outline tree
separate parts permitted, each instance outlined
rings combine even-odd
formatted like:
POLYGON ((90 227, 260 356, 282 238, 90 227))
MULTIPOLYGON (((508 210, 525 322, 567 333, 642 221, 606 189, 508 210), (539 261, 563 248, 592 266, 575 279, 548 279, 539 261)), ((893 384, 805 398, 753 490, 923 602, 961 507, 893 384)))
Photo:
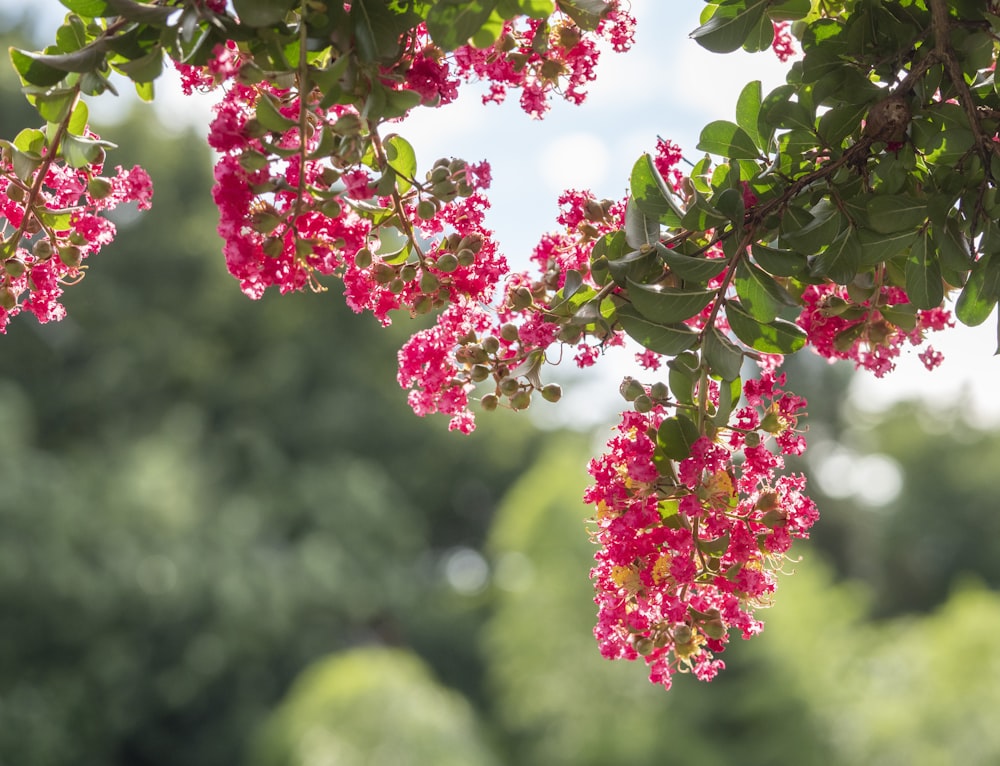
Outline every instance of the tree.
MULTIPOLYGON (((1000 295, 1000 230, 996 225, 1000 105, 993 79, 999 21, 993 4, 936 0, 731 0, 708 4, 693 39, 713 52, 768 49, 788 57, 793 33, 803 47, 784 84, 768 94, 749 82, 734 106, 735 120, 707 124, 697 147, 708 154, 683 175, 679 148, 662 139, 631 168, 629 198, 618 202, 569 191, 561 199, 560 231, 545 236, 534 252, 537 274, 511 274, 482 219, 490 168, 447 157, 419 173, 412 146, 391 127, 396 117, 450 100, 464 78, 490 82, 489 101, 517 88, 526 113, 541 117, 553 92, 578 101, 594 72, 599 36, 619 50, 629 46, 634 20, 620 3, 589 0, 323 2, 63 0, 70 13, 45 52, 11 49, 11 60, 44 127, 25 129, 2 145, 6 190, 0 325, 26 310, 44 321, 62 318, 61 287, 76 280, 114 231, 102 213, 123 202, 151 203, 150 178, 139 168, 102 175, 110 143, 92 133, 83 97, 113 89, 109 72, 123 73, 148 100, 166 56, 180 68, 188 88, 222 88, 208 140, 217 153, 214 196, 227 266, 248 296, 259 299, 272 285, 285 294, 342 280, 347 304, 388 324, 393 312, 437 315, 434 326, 417 331, 400 351, 398 380, 416 414, 446 413, 454 430, 474 429, 470 403, 523 411, 536 395, 554 402, 562 392, 542 376, 570 348, 581 368, 594 364, 602 348, 632 339, 644 349, 638 358, 660 381, 624 380, 620 391, 631 404, 605 454, 591 462, 587 500, 595 507, 597 637, 604 656, 646 659, 651 679, 668 687, 678 669, 711 680, 732 630, 750 638, 761 629, 753 610, 770 601, 793 538, 805 537, 818 515, 801 475, 782 473, 785 457, 802 454, 805 400, 785 390, 780 359, 804 348, 886 375, 903 344, 922 345, 929 331, 986 321, 1000 295), (755 363, 759 377, 742 379, 755 363)), ((941 356, 927 345, 920 356, 931 369, 941 356)))

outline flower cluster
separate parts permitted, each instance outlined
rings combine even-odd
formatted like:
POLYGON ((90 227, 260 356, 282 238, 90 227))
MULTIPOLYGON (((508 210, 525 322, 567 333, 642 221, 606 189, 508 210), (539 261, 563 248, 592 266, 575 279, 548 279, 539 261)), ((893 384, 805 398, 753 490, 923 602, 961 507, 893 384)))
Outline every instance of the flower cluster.
MULTIPOLYGON (((30 173, 13 162, 11 150, 6 150, 0 162, 0 182, 5 190, 0 194, 0 256, 4 267, 0 280, 0 333, 4 333, 11 318, 25 311, 35 315, 39 322, 59 321, 67 314, 60 300, 64 286, 80 281, 87 267, 87 259, 113 240, 116 232, 114 224, 101 215, 122 203, 135 202, 141 211, 151 206, 152 184, 146 172, 138 166, 126 171, 119 165, 111 175, 103 175, 103 151, 97 153, 93 162, 74 167, 61 155, 53 155, 47 150, 30 173)), ((98 137, 89 131, 84 140, 96 142, 98 137)))
MULTIPOLYGON (((869 370, 880 378, 895 369, 895 360, 906 345, 919 346, 924 344, 926 333, 955 326, 951 311, 943 307, 919 311, 910 304, 905 291, 897 287, 874 288, 862 296, 852 296, 851 289, 834 284, 809 285, 802 296, 804 308, 797 321, 806 332, 815 351, 829 360, 851 359, 857 367, 869 370)), ((928 369, 933 369, 943 361, 943 356, 929 345, 918 355, 928 369)))
POLYGON ((586 98, 586 86, 595 79, 595 70, 600 54, 598 40, 603 39, 617 52, 627 51, 634 42, 635 21, 631 14, 617 5, 599 23, 595 34, 583 32, 565 13, 557 12, 548 20, 529 20, 523 23, 507 22, 497 43, 483 50, 465 45, 454 52, 455 69, 465 79, 477 79, 489 83, 489 91, 483 98, 484 103, 504 101, 510 89, 521 89, 521 108, 532 117, 540 118, 548 109, 549 93, 560 92, 569 102, 579 104, 586 98))
POLYGON ((762 628, 754 609, 768 605, 793 537, 805 537, 818 516, 815 506, 804 493, 805 479, 799 475, 776 475, 783 467, 783 455, 800 453, 805 444, 797 425, 806 401, 780 390, 785 380, 765 370, 758 380, 745 383, 746 406, 735 412, 726 428, 709 428, 691 444, 689 456, 677 463, 664 456, 660 428, 668 418, 663 406, 657 405, 647 412, 626 411, 604 455, 591 461, 589 471, 594 480, 584 499, 596 507, 594 539, 600 547, 592 573, 599 612, 595 632, 603 657, 646 660, 652 681, 669 688, 675 672, 692 672, 701 680, 711 680, 725 664, 715 656, 724 650, 732 628, 748 639, 762 628))

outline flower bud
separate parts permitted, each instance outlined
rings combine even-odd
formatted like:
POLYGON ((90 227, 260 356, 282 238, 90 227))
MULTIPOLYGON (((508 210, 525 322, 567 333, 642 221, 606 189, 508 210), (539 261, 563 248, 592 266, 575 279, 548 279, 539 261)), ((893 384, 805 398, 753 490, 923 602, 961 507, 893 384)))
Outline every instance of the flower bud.
POLYGON ((662 401, 669 398, 669 390, 665 383, 657 382, 650 387, 650 397, 657 401, 662 401))
POLYGON ((17 298, 11 290, 5 286, 0 287, 0 307, 7 311, 10 311, 16 307, 17 303, 17 298))
POLYGON ((470 249, 474 254, 478 254, 482 248, 484 243, 484 239, 482 235, 477 232, 462 237, 458 244, 457 249, 470 249))
POLYGON ((650 638, 643 636, 634 636, 632 640, 633 647, 640 656, 647 656, 653 652, 655 648, 654 642, 650 638))
POLYGON ((508 322, 502 325, 499 332, 502 339, 508 342, 514 342, 518 340, 519 336, 519 330, 517 325, 508 322))
POLYGON ((553 402, 557 402, 561 399, 562 393, 561 387, 557 384, 546 384, 541 390, 541 395, 546 401, 553 402))
POLYGON ((486 365, 480 364, 475 364, 470 371, 470 377, 473 382, 481 382, 485 380, 489 377, 490 370, 486 365))
POLYGON ((407 282, 413 281, 416 277, 416 267, 411 264, 405 264, 400 270, 399 276, 402 281, 407 282))
POLYGON ((58 248, 58 256, 60 261, 69 268, 74 269, 79 267, 82 261, 82 252, 80 248, 72 245, 67 245, 62 247, 58 248))
POLYGON ((528 408, 531 403, 531 395, 529 391, 525 390, 521 390, 511 397, 510 402, 511 407, 516 410, 523 410, 528 408))
POLYGON ((376 283, 384 285, 387 284, 396 278, 396 272, 394 268, 384 263, 380 262, 373 268, 373 277, 376 283))
POLYGON ((480 399, 480 404, 483 409, 488 412, 496 410, 499 404, 499 398, 494 394, 486 394, 480 399))
POLYGON ((393 279, 388 283, 387 287, 390 292, 394 294, 398 294, 402 293, 405 287, 405 284, 403 280, 397 277, 398 278, 393 279))
POLYGON ((418 204, 416 208, 417 216, 423 220, 431 220, 437 213, 437 209, 433 203, 427 199, 423 199, 418 204))
POLYGON ((24 189, 18 184, 12 181, 8 183, 6 190, 6 194, 9 199, 15 202, 19 202, 23 201, 25 194, 24 189))
POLYGON ((439 288, 440 283, 437 277, 432 273, 427 271, 423 271, 419 284, 421 291, 427 294, 435 292, 439 288))
POLYGON ((630 377, 626 377, 620 386, 620 393, 626 401, 634 402, 637 398, 645 393, 643 386, 640 382, 630 377))
POLYGON ((363 269, 371 265, 373 258, 373 252, 368 248, 362 248, 357 251, 354 258, 354 262, 357 267, 363 269))
POLYGON ((343 207, 337 199, 333 198, 323 202, 320 208, 321 213, 328 218, 333 219, 339 218, 343 211, 343 207))
POLYGON ((53 253, 53 248, 49 238, 37 240, 33 245, 32 250, 32 255, 40 261, 44 261, 50 258, 53 253))
POLYGON ((499 384, 499 389, 502 394, 509 397, 517 393, 520 389, 520 384, 517 378, 509 376, 502 379, 499 384))
POLYGON ((509 299, 510 307, 516 311, 524 310, 533 304, 533 298, 530 291, 525 287, 521 286, 510 292, 509 299))
POLYGON ((459 264, 458 260, 454 254, 445 252, 436 259, 435 266, 437 269, 445 273, 449 273, 454 271, 458 268, 459 264))
POLYGON ((761 437, 758 431, 751 431, 744 435, 744 441, 746 446, 751 448, 759 446, 761 442, 761 437))
POLYGON ((583 334, 583 329, 581 326, 572 324, 566 324, 560 331, 557 337, 559 341, 569 344, 574 344, 580 339, 583 334))
POLYGON ((433 308, 433 301, 428 295, 421 295, 413 302, 413 310, 418 314, 426 314, 433 308))
POLYGON ((456 256, 458 264, 464 267, 471 267, 475 262, 475 254, 471 249, 465 248, 460 250, 459 250, 456 256))
POLYGON ((709 638, 718 640, 723 638, 727 634, 727 629, 721 618, 717 618, 704 622, 701 626, 702 632, 709 638))
POLYGON ((489 336, 484 338, 481 345, 487 354, 494 355, 500 350, 500 342, 495 336, 489 336))
POLYGON ((98 176, 90 179, 87 186, 87 193, 94 199, 104 199, 111 195, 113 191, 113 185, 111 180, 107 178, 98 176))
POLYGON ((262 244, 262 250, 265 256, 272 258, 278 258, 284 253, 284 245, 283 240, 279 237, 267 237, 262 244))
POLYGON ((770 411, 765 414, 760 425, 761 429, 769 433, 774 434, 780 433, 784 427, 778 414, 774 411, 770 411))
POLYGON ((653 409, 654 404, 648 395, 642 394, 634 400, 633 405, 636 412, 643 413, 647 413, 653 409))
POLYGON ((690 626, 682 624, 673 629, 673 635, 675 643, 680 644, 686 644, 690 643, 693 637, 693 632, 690 626))
POLYGON ((761 492, 755 506, 756 509, 762 511, 769 511, 778 507, 780 500, 778 492, 771 490, 766 490, 761 492))
POLYGON ((11 257, 4 262, 4 269, 7 274, 15 278, 22 276, 26 269, 25 263, 16 257, 11 257))

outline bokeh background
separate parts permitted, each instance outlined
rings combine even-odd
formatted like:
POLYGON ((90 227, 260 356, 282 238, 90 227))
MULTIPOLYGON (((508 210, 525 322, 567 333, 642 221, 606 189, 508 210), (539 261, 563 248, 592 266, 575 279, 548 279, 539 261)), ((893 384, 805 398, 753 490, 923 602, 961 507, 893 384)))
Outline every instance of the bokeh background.
MULTIPOLYGON (((413 328, 404 320, 386 331, 345 309, 335 292, 247 300, 224 271, 210 194, 212 161, 195 106, 183 120, 165 91, 167 108, 107 103, 101 134, 122 144, 111 161, 147 167, 157 189, 150 213, 117 213, 120 236, 66 296, 69 319, 46 327, 22 317, 0 341, 0 766, 107 764, 111 766, 311 766, 479 764, 874 764, 918 766, 1000 763, 1000 596, 999 436, 985 383, 997 379, 992 337, 961 333, 941 378, 905 366, 890 383, 860 384, 849 370, 804 354, 790 363, 791 388, 811 399, 809 471, 823 518, 779 594, 763 635, 726 651, 727 671, 709 685, 681 676, 669 694, 646 683, 643 667, 601 661, 594 640, 584 488, 586 460, 604 439, 618 403, 593 388, 530 419, 491 414, 471 437, 448 434, 445 420, 414 418, 395 382, 395 351, 413 328)), ((581 110, 556 107, 550 121, 531 123, 511 105, 488 112, 473 96, 406 129, 426 156, 491 154, 499 185, 494 223, 515 262, 555 215, 557 188, 586 185, 618 197, 634 157, 663 134, 693 151, 699 124, 730 113, 731 97, 752 74, 719 72, 683 37, 698 9, 664 15, 666 3, 632 2, 642 25, 637 51, 605 68, 610 85, 581 110)), ((0 27, 8 41, 32 39, 37 17, 59 20, 56 2, 4 2, 0 27)), ((0 67, 0 136, 36 121, 7 67, 0 67)), ((612 393, 623 364, 612 359, 603 382, 612 393)))

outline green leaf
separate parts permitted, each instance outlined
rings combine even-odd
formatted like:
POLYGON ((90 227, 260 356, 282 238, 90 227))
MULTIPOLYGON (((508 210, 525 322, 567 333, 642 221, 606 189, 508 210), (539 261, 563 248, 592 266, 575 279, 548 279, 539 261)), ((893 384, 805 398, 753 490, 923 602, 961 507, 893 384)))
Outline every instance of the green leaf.
POLYGON ((810 0, 778 0, 770 5, 767 10, 768 16, 774 21, 792 21, 804 18, 809 14, 812 4, 810 0))
POLYGON ((701 435, 695 423, 685 415, 679 414, 662 421, 657 431, 657 446, 665 455, 673 460, 680 461, 688 458, 691 454, 692 445, 701 435))
POLYGON ((84 101, 80 100, 76 104, 72 111, 67 127, 67 132, 72 135, 83 135, 86 131, 89 119, 89 109, 84 101))
POLYGON ((843 227, 843 215, 835 204, 823 199, 808 211, 793 207, 789 208, 782 220, 780 240, 782 245, 791 247, 799 252, 807 254, 816 254, 829 245, 843 227))
POLYGON ((958 221, 953 217, 949 216, 943 226, 934 226, 934 237, 942 267, 961 273, 970 269, 972 265, 972 256, 968 241, 959 228, 958 221))
POLYGON ((762 95, 761 81, 755 80, 747 84, 739 95, 736 108, 736 121, 738 126, 744 130, 751 139, 756 147, 763 149, 765 144, 759 130, 758 121, 761 107, 762 95))
POLYGON ((726 306, 726 314, 731 329, 740 340, 752 348, 763 353, 790 354, 802 349, 806 342, 806 334, 801 328, 789 322, 779 319, 769 323, 762 323, 753 318, 738 301, 729 301, 726 306))
POLYGON ((577 26, 584 30, 592 31, 596 28, 601 20, 611 9, 612 5, 602 0, 557 0, 558 7, 574 21, 577 26))
POLYGON ((233 0, 233 7, 240 19, 241 24, 250 27, 268 27, 276 25, 282 22, 294 4, 295 0, 233 0))
POLYGON ((63 137, 60 147, 62 153, 68 165, 74 168, 81 168, 94 163, 99 160, 104 150, 116 148, 116 144, 106 141, 68 134, 63 137))
POLYGON ((712 422, 721 428, 728 424, 730 415, 735 406, 739 403, 742 393, 742 382, 739 375, 731 380, 725 386, 725 380, 719 388, 719 402, 717 410, 714 416, 712 416, 712 422))
POLYGON ((760 153, 750 135, 737 124, 722 119, 708 123, 702 131, 697 146, 699 150, 704 151, 731 159, 759 159, 760 153))
POLYGON ((755 261, 766 271, 775 276, 785 277, 803 275, 808 269, 808 262, 805 255, 788 250, 778 249, 758 243, 752 243, 751 252, 755 261))
POLYGON ((429 10, 426 20, 427 29, 435 43, 447 51, 453 50, 465 44, 485 26, 497 5, 497 0, 440 0, 429 10))
POLYGON ((823 276, 839 284, 846 284, 852 280, 859 270, 861 255, 861 246, 857 231, 853 226, 849 226, 838 234, 825 250, 820 253, 811 264, 810 273, 816 276, 823 276))
POLYGON ((714 326, 707 329, 704 337, 702 349, 704 358, 712 372, 726 381, 730 381, 739 377, 743 359, 743 352, 714 326))
POLYGON ((987 319, 1000 298, 1000 256, 996 253, 987 253, 974 264, 967 281, 956 303, 955 314, 962 323, 968 326, 977 326, 987 319))
POLYGON ((148 83, 154 81, 162 74, 163 64, 163 51, 160 45, 155 45, 150 52, 140 57, 124 63, 115 64, 115 68, 125 74, 135 83, 148 83))
POLYGON ((927 204, 925 200, 918 200, 906 195, 885 195, 872 197, 868 205, 869 227, 875 231, 884 234, 888 234, 915 229, 927 219, 927 204))
POLYGON ((401 36, 410 26, 410 22, 415 18, 414 14, 401 11, 381 0, 355 0, 351 4, 350 13, 358 52, 364 62, 394 62, 401 50, 401 36))
POLYGON ((658 219, 645 214, 634 199, 630 199, 626 206, 624 228, 626 240, 630 246, 638 250, 644 250, 659 242, 660 226, 658 219))
POLYGON ((12 143, 14 147, 23 152, 36 154, 40 156, 47 144, 46 136, 41 130, 33 128, 24 128, 15 137, 12 143))
POLYGON ((916 236, 916 231, 912 230, 888 234, 882 234, 875 232, 870 229, 863 228, 858 230, 858 239, 861 249, 859 265, 864 266, 874 266, 885 262, 907 251, 916 236))
POLYGON ((59 0, 69 10, 83 16, 94 18, 102 17, 106 15, 113 15, 114 11, 111 10, 107 0, 59 0))
POLYGON ((396 172, 397 176, 396 186, 399 193, 403 194, 412 187, 411 179, 415 179, 417 168, 416 154, 411 144, 404 138, 397 134, 391 134, 384 141, 384 147, 389 166, 396 172))
POLYGON ((776 319, 783 306, 795 305, 795 301, 787 291, 777 283, 773 277, 745 259, 741 259, 737 266, 734 278, 734 286, 741 303, 754 318, 765 323, 776 319))
POLYGON ((929 235, 927 231, 922 231, 913 242, 905 266, 905 287, 910 302, 918 309, 931 309, 940 306, 944 297, 944 292, 940 267, 936 254, 929 246, 929 235))
POLYGON ((686 352, 667 362, 668 370, 668 382, 670 390, 677 401, 684 404, 693 404, 693 398, 694 384, 698 377, 700 362, 695 354, 686 352))
POLYGON ((287 117, 280 113, 277 99, 269 93, 262 91, 256 105, 255 118, 267 130, 277 133, 282 133, 297 125, 296 121, 287 117))
POLYGON ((15 48, 10 48, 9 53, 13 66, 25 84, 45 87, 57 84, 66 76, 67 72, 38 60, 37 55, 15 48))
POLYGON ((662 224, 669 227, 679 227, 684 214, 673 198, 673 193, 669 189, 657 170, 650 155, 644 153, 633 167, 630 179, 630 189, 632 198, 645 215, 656 219, 662 224))
POLYGON ((732 52, 740 48, 758 25, 770 0, 747 0, 747 1, 718 6, 710 19, 692 32, 690 36, 700 45, 711 52, 724 53, 732 52))
POLYGON ((696 315, 709 304, 717 294, 717 290, 703 290, 689 291, 667 287, 660 287, 642 284, 628 280, 628 298, 639 313, 648 320, 663 324, 670 324, 684 321, 696 315))
POLYGON ((385 260, 399 254, 408 246, 409 240, 405 233, 395 227, 387 226, 378 227, 377 233, 379 240, 378 248, 374 251, 385 260))
POLYGON ((28 97, 44 120, 50 123, 60 123, 70 112, 77 98, 77 90, 72 88, 58 88, 48 90, 43 93, 32 95, 28 97))
POLYGON ((673 356, 690 348, 698 341, 698 333, 683 325, 663 325, 652 322, 642 317, 633 306, 622 306, 616 312, 615 317, 627 334, 646 348, 664 355, 673 356))
POLYGON ((723 258, 713 259, 685 255, 668 248, 664 248, 659 251, 662 259, 670 268, 673 273, 685 280, 704 284, 719 274, 725 269, 727 261, 723 258))

